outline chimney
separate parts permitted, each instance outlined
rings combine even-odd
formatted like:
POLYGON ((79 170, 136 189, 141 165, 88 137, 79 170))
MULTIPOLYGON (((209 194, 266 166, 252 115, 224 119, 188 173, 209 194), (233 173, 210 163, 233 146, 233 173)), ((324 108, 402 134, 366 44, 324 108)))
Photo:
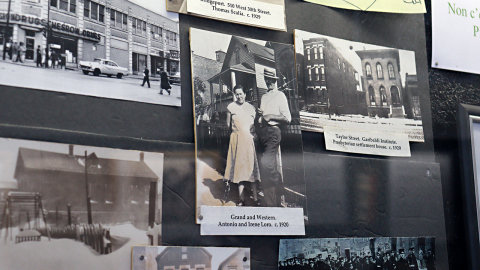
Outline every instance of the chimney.
POLYGON ((219 50, 215 52, 216 54, 216 61, 222 63, 223 63, 226 55, 226 53, 221 50, 219 50))
POLYGON ((144 162, 144 152, 140 152, 140 161, 143 162, 144 162))
POLYGON ((74 149, 74 145, 69 145, 69 157, 73 157, 74 155, 74 151, 73 153, 74 149))

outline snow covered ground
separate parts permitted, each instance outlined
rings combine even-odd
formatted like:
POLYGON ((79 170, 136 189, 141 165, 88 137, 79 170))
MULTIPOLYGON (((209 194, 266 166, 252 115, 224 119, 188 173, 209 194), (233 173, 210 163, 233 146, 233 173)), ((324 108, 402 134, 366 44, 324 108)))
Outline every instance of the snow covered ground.
POLYGON ((112 237, 117 236, 129 238, 128 242, 117 250, 110 254, 106 255, 100 255, 91 248, 81 242, 69 239, 52 239, 49 241, 47 237, 42 237, 40 242, 26 242, 15 244, 15 236, 19 232, 18 228, 14 228, 13 233, 13 241, 10 241, 9 236, 5 244, 5 230, 2 230, 0 241, 0 269, 5 270, 30 269, 42 270, 65 269, 73 270, 98 269, 131 270, 131 254, 133 245, 144 245, 148 244, 148 238, 145 231, 140 230, 129 224, 123 224, 112 226, 104 226, 110 229, 112 237))
POLYGON ((335 127, 345 129, 365 131, 385 133, 392 133, 407 134, 410 141, 419 142, 423 142, 424 138, 422 122, 421 120, 390 118, 375 118, 359 115, 329 116, 325 114, 309 113, 310 112, 300 111, 301 126, 302 130, 317 132, 323 132, 323 127, 326 126, 335 127))

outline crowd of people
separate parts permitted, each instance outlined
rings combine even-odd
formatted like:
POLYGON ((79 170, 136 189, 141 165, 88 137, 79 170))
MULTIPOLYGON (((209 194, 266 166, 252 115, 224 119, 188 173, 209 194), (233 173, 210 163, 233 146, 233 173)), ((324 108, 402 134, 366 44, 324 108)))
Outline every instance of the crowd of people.
POLYGON ((357 256, 353 254, 350 258, 342 257, 337 258, 330 255, 323 259, 321 253, 314 258, 308 258, 310 259, 296 257, 287 259, 279 262, 279 270, 431 270, 436 269, 435 264, 435 258, 433 253, 429 250, 424 254, 422 250, 418 253, 418 258, 415 254, 415 248, 410 248, 408 256, 403 249, 399 249, 398 255, 395 251, 384 252, 386 253, 377 252, 377 256, 365 255, 357 256))
MULTIPOLYGON (((37 67, 43 67, 60 68, 64 68, 65 64, 65 55, 59 54, 53 49, 49 50, 42 50, 41 46, 38 45, 35 56, 35 60, 37 67), (49 57, 48 62, 46 58, 47 52, 49 57)), ((26 58, 26 54, 27 48, 23 42, 14 42, 10 39, 6 44, 6 50, 9 59, 13 62, 17 62, 24 63, 26 58)))

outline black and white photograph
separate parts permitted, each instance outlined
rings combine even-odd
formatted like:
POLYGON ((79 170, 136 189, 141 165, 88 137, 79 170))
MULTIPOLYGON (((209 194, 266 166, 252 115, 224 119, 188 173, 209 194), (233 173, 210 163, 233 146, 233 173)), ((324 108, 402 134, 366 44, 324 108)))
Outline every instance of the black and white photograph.
POLYGON ((306 216, 306 200, 302 146, 293 45, 257 40, 191 28, 190 33, 195 122, 197 158, 197 214, 201 206, 292 207, 303 208, 306 216))
POLYGON ((24 5, 22 0, 9 0, 9 5, 0 5, 0 84, 4 85, 90 96, 173 106, 181 106, 179 25, 178 14, 166 11, 165 0, 156 1, 140 0, 89 0, 81 1, 71 0, 59 1, 55 0, 24 5))
POLYGON ((300 239, 281 239, 279 251, 279 270, 299 269, 314 270, 346 270, 350 269, 355 270, 377 269, 380 270, 432 270, 436 269, 435 252, 435 237, 380 237, 378 238, 322 238, 300 239))
POLYGON ((130 262, 132 245, 161 245, 162 194, 164 155, 160 153, 146 152, 44 142, 0 138, 0 236, 0 269, 130 269, 130 262))
POLYGON ((323 132, 324 126, 354 130, 371 131, 371 132, 407 134, 410 141, 423 142, 424 138, 420 102, 420 93, 427 91, 418 87, 415 56, 415 52, 340 39, 319 34, 311 33, 299 30, 294 30, 295 44, 301 126, 302 130, 314 132, 323 132))
POLYGON ((174 270, 178 269, 205 270, 250 270, 250 248, 218 247, 207 247, 155 246, 134 246, 132 254, 132 270, 174 270))

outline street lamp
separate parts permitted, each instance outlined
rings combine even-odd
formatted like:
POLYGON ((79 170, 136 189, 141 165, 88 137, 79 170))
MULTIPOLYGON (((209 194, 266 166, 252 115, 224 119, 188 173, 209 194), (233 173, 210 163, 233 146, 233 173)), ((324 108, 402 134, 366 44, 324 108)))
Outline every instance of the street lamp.
MULTIPOLYGON (((6 45, 7 41, 6 40, 9 27, 10 15, 11 5, 11 1, 13 0, 9 0, 8 5, 7 18, 6 27, 4 29, 3 51, 3 60, 7 59, 6 58, 6 45)), ((9 45, 12 46, 12 45, 13 44, 9 45)))

